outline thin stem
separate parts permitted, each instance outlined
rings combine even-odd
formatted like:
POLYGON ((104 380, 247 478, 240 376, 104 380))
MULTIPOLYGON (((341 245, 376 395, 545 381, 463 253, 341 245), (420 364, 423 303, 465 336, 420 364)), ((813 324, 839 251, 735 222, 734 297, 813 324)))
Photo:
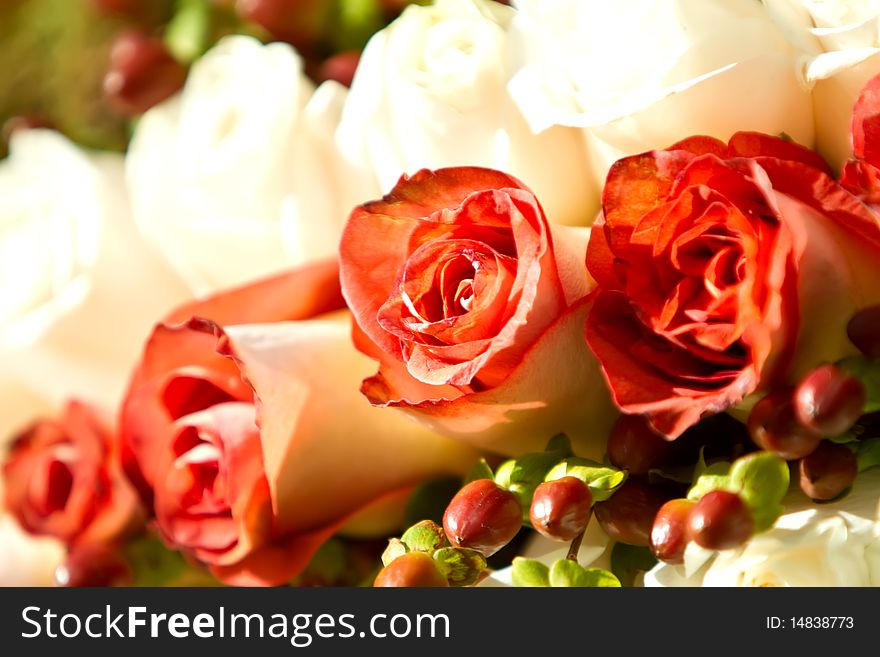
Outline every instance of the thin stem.
POLYGON ((570 547, 566 558, 569 560, 577 561, 577 557, 582 541, 584 537, 585 531, 583 531, 579 534, 578 534, 572 542, 570 547))

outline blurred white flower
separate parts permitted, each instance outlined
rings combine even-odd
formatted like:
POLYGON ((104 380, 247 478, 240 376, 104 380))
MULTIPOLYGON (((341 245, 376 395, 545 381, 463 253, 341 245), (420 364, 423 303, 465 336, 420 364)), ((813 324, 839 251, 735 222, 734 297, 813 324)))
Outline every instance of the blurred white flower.
POLYGON ((880 586, 880 468, 874 468, 860 474, 851 493, 837 502, 818 505, 811 502, 798 490, 791 492, 785 501, 786 513, 779 518, 772 529, 757 535, 741 548, 713 553, 690 544, 685 555, 685 563, 680 566, 658 565, 645 576, 645 585, 653 586, 880 586))
POLYGON ((13 135, 8 159, 0 163, 0 443, 36 414, 48 412, 73 396, 112 408, 124 391, 129 373, 154 322, 189 295, 185 286, 140 237, 130 217, 119 155, 88 155, 59 134, 48 130, 27 130, 13 135))
POLYGON ((612 2, 573 0, 516 0, 518 11, 510 32, 519 55, 518 70, 508 87, 534 130, 539 131, 558 125, 583 127, 598 184, 602 186, 609 166, 622 156, 668 146, 688 136, 702 134, 725 140, 738 130, 751 130, 774 134, 784 132, 803 145, 813 145, 813 121, 808 90, 798 70, 798 52, 791 47, 760 3, 750 0, 616 0, 612 2))
POLYGON ((342 224, 355 204, 365 199, 352 196, 337 164, 332 137, 345 95, 343 86, 329 82, 315 91, 303 72, 303 61, 292 47, 283 43, 262 44, 249 36, 227 36, 193 65, 182 93, 149 110, 139 122, 125 162, 136 222, 147 237, 164 253, 197 295, 201 295, 267 275, 287 267, 335 253, 342 224))
POLYGON ((792 43, 802 54, 806 81, 813 86, 813 101, 816 125, 816 148, 837 169, 851 156, 850 123, 853 105, 864 84, 872 77, 880 72, 880 2, 876 0, 763 0, 792 43))
POLYGON ((538 135, 531 131, 506 91, 511 53, 507 30, 515 11, 490 0, 438 0, 431 6, 410 5, 397 20, 372 37, 362 54, 337 134, 339 146, 361 177, 371 177, 376 188, 386 193, 404 173, 411 174, 420 169, 466 165, 496 168, 519 178, 534 191, 551 221, 570 224, 591 224, 598 209, 598 192, 590 176, 585 148, 577 132, 561 126, 538 135))

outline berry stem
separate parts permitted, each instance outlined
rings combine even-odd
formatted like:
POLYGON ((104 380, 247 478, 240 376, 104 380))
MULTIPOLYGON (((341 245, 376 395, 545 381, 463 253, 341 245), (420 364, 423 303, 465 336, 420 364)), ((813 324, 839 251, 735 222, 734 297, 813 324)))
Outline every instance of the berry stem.
POLYGON ((573 561, 577 561, 577 555, 581 544, 584 537, 585 532, 581 532, 572 542, 570 547, 566 558, 573 561))

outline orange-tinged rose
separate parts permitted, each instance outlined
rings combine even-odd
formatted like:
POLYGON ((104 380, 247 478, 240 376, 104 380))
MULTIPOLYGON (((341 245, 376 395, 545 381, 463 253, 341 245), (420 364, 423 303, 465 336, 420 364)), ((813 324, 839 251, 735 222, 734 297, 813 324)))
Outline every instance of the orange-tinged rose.
POLYGON ((400 407, 439 430, 485 448, 509 454, 541 448, 557 432, 569 433, 580 452, 601 456, 601 443, 614 416, 592 357, 577 330, 592 283, 582 264, 587 231, 550 226, 537 199, 523 183, 499 171, 470 167, 423 171, 402 179, 385 198, 355 208, 344 231, 341 247, 343 291, 356 321, 355 340, 361 350, 379 361, 379 373, 363 382, 363 392, 374 405, 400 407))
POLYGON ((136 491, 123 474, 111 420, 97 409, 77 401, 71 401, 57 418, 36 421, 18 435, 12 443, 3 468, 5 487, 5 507, 29 533, 54 537, 71 547, 89 544, 111 543, 142 526, 145 516, 136 491))
POLYGON ((845 325, 855 310, 879 300, 880 224, 875 214, 830 178, 827 165, 811 151, 776 138, 754 133, 737 133, 728 144, 698 136, 665 149, 618 160, 609 174, 603 197, 603 215, 592 234, 586 263, 599 286, 586 326, 587 341, 599 359, 617 405, 626 413, 646 413, 656 429, 673 438, 706 414, 723 411, 779 379, 794 379, 823 360, 835 360, 855 350, 847 341, 845 325))
POLYGON ((461 472, 473 462, 476 453, 401 417, 390 417, 370 407, 358 394, 358 383, 369 368, 369 360, 359 354, 351 343, 348 315, 340 295, 336 262, 328 262, 295 270, 176 311, 169 320, 192 316, 182 323, 165 322, 155 329, 131 385, 122 413, 122 428, 131 468, 152 500, 158 526, 168 544, 206 563, 214 574, 230 584, 283 584, 300 572, 323 541, 359 513, 430 477, 461 472))

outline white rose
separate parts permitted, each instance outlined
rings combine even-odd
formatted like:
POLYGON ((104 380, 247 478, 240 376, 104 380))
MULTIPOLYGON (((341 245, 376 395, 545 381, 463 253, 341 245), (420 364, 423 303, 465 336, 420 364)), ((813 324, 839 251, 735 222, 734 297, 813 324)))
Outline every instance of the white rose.
POLYGON ((507 29, 515 12, 511 8, 488 0, 438 0, 431 6, 410 5, 397 20, 372 37, 362 54, 337 135, 339 145, 361 176, 373 176, 378 190, 389 191, 404 172, 409 175, 420 169, 463 165, 491 167, 518 177, 535 192, 552 222, 583 225, 593 221, 598 207, 598 191, 592 183, 584 145, 577 132, 561 126, 540 135, 532 133, 506 91, 511 53, 507 29))
POLYGON ((659 565, 646 575, 645 584, 652 586, 880 586, 880 468, 874 468, 860 474, 851 493, 840 501, 819 505, 810 502, 799 490, 789 494, 785 501, 786 513, 779 518, 772 529, 757 535, 741 548, 712 553, 695 546, 688 546, 683 566, 659 565))
POLYGON ((799 74, 797 54, 758 2, 751 0, 520 0, 511 33, 517 38, 520 67, 510 83, 510 90, 534 130, 538 131, 556 125, 580 126, 589 147, 600 186, 611 164, 622 156, 669 146, 687 136, 702 134, 725 140, 738 130, 753 130, 771 134, 786 133, 801 144, 812 146, 813 122, 808 91, 799 74))
POLYGON ((31 535, 22 530, 15 518, 4 510, 2 477, 0 477, 0 556, 0 587, 23 586, 53 586, 55 570, 62 562, 66 552, 63 543, 50 537, 40 537, 31 535))
POLYGON ((141 239, 129 215, 120 156, 87 154, 56 132, 45 130, 29 130, 13 135, 8 159, 0 163, 0 444, 35 415, 52 411, 72 395, 113 408, 123 393, 129 373, 155 320, 189 296, 185 286, 141 239))
POLYGON ((816 124, 816 149, 837 169, 851 156, 850 123, 853 105, 864 84, 872 77, 880 72, 880 2, 876 0, 763 0, 792 42, 803 54, 806 81, 813 85, 813 100, 816 124))
POLYGON ((351 198, 338 174, 332 136, 346 91, 336 83, 326 83, 313 94, 313 86, 304 75, 302 59, 290 45, 279 43, 264 45, 249 36, 232 36, 223 39, 193 65, 182 93, 149 110, 140 120, 125 160, 136 221, 144 233, 168 258, 198 295, 247 282, 287 267, 335 253, 341 228, 351 208, 363 198, 351 198))

